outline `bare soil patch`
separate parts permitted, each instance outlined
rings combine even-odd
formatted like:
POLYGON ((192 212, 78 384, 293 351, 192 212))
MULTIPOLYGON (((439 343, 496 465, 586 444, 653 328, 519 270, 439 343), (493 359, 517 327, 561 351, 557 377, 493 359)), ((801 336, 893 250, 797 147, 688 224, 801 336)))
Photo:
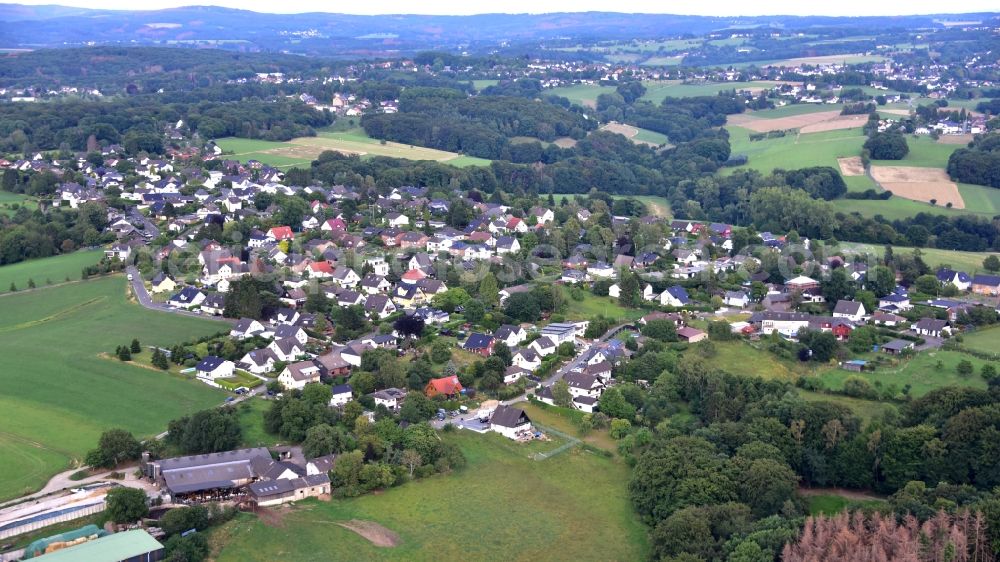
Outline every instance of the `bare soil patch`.
POLYGON ((871 171, 872 177, 886 190, 892 191, 894 195, 918 201, 928 202, 932 199, 936 200, 936 205, 945 206, 950 202, 955 209, 965 209, 964 201, 958 189, 957 184, 951 181, 944 170, 936 168, 930 168, 899 166, 872 166, 871 171))
MULTIPOLYGON (((740 126, 758 132, 766 132, 793 129, 799 129, 806 132, 803 128, 832 120, 841 116, 839 111, 826 111, 771 119, 756 117, 752 114, 740 114, 728 116, 728 124, 740 126)), ((850 128, 842 126, 836 128, 850 128)))
POLYGON ((973 135, 969 134, 963 134, 959 135, 946 135, 940 136, 937 142, 941 144, 956 145, 965 145, 973 140, 973 135))
POLYGON ((276 506, 278 507, 264 508, 260 509, 257 514, 261 522, 268 526, 278 528, 283 528, 286 526, 285 519, 291 512, 291 508, 284 506, 276 506))
POLYGON ((398 534, 377 523, 370 521, 354 520, 343 522, 337 522, 337 524, 361 536, 369 541, 376 546, 381 547, 394 547, 399 545, 401 541, 398 534))
POLYGON ((909 110, 901 109, 878 109, 878 112, 896 115, 904 116, 908 116, 911 112, 909 110))
POLYGON ((854 128, 864 126, 867 121, 867 115, 839 115, 834 118, 804 126, 800 129, 800 133, 804 134, 854 128))
POLYGON ((861 176, 865 173, 861 158, 862 157, 847 157, 845 158, 838 158, 838 162, 841 173, 844 176, 861 176))
POLYGON ((561 148, 570 148, 574 147, 577 143, 576 139, 569 137, 559 137, 552 143, 561 148))

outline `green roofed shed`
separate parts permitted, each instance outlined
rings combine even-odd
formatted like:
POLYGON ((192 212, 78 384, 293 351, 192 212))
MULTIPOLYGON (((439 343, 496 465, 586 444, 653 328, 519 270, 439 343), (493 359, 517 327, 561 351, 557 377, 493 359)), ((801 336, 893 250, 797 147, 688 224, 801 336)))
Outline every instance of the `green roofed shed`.
POLYGON ((50 562, 76 562, 80 561, 95 562, 155 562, 164 559, 164 546, 144 530, 131 530, 113 534, 37 557, 31 560, 50 562))

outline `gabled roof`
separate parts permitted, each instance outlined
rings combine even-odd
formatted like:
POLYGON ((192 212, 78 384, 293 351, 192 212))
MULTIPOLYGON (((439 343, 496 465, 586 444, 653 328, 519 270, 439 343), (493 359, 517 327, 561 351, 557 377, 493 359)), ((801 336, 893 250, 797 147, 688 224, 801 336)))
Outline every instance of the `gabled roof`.
POLYGON ((196 367, 197 371, 211 372, 227 361, 221 357, 213 356, 206 356, 196 367))
POLYGON ((508 428, 515 428, 525 424, 530 424, 531 420, 522 409, 510 406, 502 405, 496 408, 490 420, 490 424, 508 428))
POLYGON ((838 300, 834 309, 834 314, 840 314, 855 315, 859 314, 862 307, 862 303, 853 301, 843 300, 838 300))
POLYGON ((457 376, 451 376, 447 377, 437 378, 429 380, 427 387, 432 388, 438 393, 448 395, 457 394, 463 388, 457 376))
POLYGON ((489 335, 478 333, 472 333, 463 345, 463 349, 470 350, 486 349, 493 343, 494 337, 489 335))

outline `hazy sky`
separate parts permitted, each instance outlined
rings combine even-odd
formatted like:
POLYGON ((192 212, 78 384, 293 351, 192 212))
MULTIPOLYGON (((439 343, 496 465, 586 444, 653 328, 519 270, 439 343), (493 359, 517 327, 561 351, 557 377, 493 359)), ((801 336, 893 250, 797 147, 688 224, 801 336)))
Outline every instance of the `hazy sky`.
POLYGON ((260 0, 148 0, 138 4, 133 0, 20 0, 26 4, 57 4, 93 8, 124 9, 156 9, 193 5, 217 5, 269 13, 330 12, 357 14, 440 14, 460 15, 483 13, 526 13, 608 11, 726 16, 749 15, 889 15, 980 12, 997 11, 1000 7, 996 0, 964 0, 958 3, 946 3, 928 0, 912 0, 904 3, 867 0, 840 0, 832 2, 813 2, 801 0, 768 0, 762 1, 712 0, 704 1, 634 0, 611 4, 604 0, 509 0, 500 2, 480 0, 426 0, 419 2, 396 0, 383 0, 376 2, 326 2, 319 0, 299 0, 284 2, 260 0))

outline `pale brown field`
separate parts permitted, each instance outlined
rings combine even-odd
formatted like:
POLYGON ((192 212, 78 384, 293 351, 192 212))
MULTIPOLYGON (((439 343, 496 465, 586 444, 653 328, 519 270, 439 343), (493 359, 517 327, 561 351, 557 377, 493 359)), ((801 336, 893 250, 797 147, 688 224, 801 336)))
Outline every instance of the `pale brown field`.
POLYGON ((942 144, 957 145, 965 145, 973 140, 973 135, 969 134, 963 134, 959 135, 944 135, 940 136, 937 142, 942 144))
POLYGON ((928 202, 932 199, 936 199, 936 205, 944 206, 951 202, 953 208, 964 209, 964 201, 958 189, 957 184, 951 181, 944 170, 935 168, 912 167, 902 166, 873 166, 871 170, 872 176, 884 189, 891 191, 896 196, 919 201, 928 202))
POLYGON ((868 119, 867 115, 839 115, 835 117, 824 121, 811 124, 800 128, 800 133, 804 134, 854 128, 864 126, 868 119))
MULTIPOLYGON (((758 132, 766 132, 793 129, 798 129, 802 132, 815 132, 819 131, 805 131, 806 127, 816 125, 842 117, 839 111, 826 111, 771 119, 758 118, 750 114, 729 115, 727 119, 729 124, 743 127, 758 132)), ((847 126, 839 126, 833 128, 851 128, 847 126)), ((818 129, 822 130, 834 130, 832 129, 818 129)), ((857 123, 851 126, 859 126, 857 123)))
POLYGON ((844 176, 862 176, 865 172, 862 164, 861 157, 847 157, 845 158, 838 158, 838 162, 841 173, 844 176))

